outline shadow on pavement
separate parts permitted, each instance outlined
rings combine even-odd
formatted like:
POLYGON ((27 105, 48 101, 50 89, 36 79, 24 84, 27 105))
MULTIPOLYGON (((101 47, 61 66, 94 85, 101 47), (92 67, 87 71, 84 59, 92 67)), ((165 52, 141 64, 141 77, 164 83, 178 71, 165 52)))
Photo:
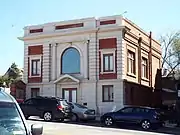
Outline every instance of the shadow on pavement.
MULTIPOLYGON (((85 122, 81 121, 79 122, 74 122, 67 120, 63 121, 65 122, 55 121, 52 122, 59 123, 71 124, 78 125, 88 126, 101 127, 105 127, 104 125, 97 121, 91 121, 85 122)), ((162 127, 156 130, 149 130, 149 132, 152 132, 161 133, 175 135, 180 135, 180 128, 172 128, 162 127)), ((130 126, 124 126, 116 125, 110 128, 116 128, 125 129, 142 131, 141 128, 133 126, 134 127, 130 126)), ((43 119, 31 118, 28 120, 37 121, 46 122, 43 119)))

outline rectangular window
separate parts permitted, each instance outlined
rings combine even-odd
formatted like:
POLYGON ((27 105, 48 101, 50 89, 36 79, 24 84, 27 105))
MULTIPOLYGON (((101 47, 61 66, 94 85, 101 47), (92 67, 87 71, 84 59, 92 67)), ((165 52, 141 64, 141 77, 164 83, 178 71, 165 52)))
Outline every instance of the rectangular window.
POLYGON ((35 97, 39 96, 39 93, 40 89, 38 88, 31 88, 31 97, 35 97))
POLYGON ((113 93, 114 95, 113 90, 113 85, 104 85, 102 88, 103 102, 113 102, 114 98, 113 93))
POLYGON ((63 88, 63 94, 62 92, 63 95, 61 96, 69 102, 73 102, 76 103, 77 101, 77 89, 75 88, 65 88, 64 90, 63 88))
POLYGON ((148 60, 146 58, 142 57, 142 77, 144 78, 148 78, 148 60))
POLYGON ((103 54, 103 71, 106 72, 113 72, 114 68, 113 55, 114 54, 103 54))
POLYGON ((40 71, 41 67, 40 59, 35 59, 37 60, 32 60, 31 63, 31 75, 34 76, 39 76, 40 75, 40 71))
POLYGON ((135 53, 133 52, 128 50, 127 61, 127 72, 133 74, 135 74, 135 53))

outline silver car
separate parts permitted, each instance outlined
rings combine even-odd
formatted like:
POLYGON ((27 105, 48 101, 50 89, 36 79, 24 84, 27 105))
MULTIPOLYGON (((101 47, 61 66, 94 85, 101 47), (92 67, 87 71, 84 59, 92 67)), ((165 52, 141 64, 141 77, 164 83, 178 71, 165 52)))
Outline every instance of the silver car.
POLYGON ((0 135, 42 135, 43 133, 43 129, 42 125, 31 125, 31 129, 29 129, 28 124, 27 126, 26 120, 16 100, 10 95, 5 92, 0 87, 0 135))
POLYGON ((85 121, 90 120, 95 120, 96 118, 95 111, 94 109, 90 109, 83 105, 76 103, 69 102, 68 104, 72 107, 72 110, 73 114, 71 120, 73 121, 77 121, 81 120, 85 121))

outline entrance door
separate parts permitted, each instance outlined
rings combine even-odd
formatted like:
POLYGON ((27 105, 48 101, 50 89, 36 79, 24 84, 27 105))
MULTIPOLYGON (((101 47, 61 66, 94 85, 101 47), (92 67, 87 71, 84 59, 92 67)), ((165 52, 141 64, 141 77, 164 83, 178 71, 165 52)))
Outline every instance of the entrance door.
POLYGON ((69 102, 75 102, 76 104, 77 100, 77 89, 75 88, 64 88, 63 91, 63 98, 67 100, 69 102))

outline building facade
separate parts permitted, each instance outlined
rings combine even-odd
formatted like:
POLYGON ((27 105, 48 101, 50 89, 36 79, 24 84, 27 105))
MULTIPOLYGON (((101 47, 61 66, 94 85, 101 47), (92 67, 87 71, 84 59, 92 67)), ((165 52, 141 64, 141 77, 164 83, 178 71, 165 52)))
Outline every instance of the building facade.
MULTIPOLYGON (((161 68, 161 48, 158 42, 151 38, 151 34, 146 33, 132 22, 120 16, 110 16, 106 17, 102 17, 98 19, 92 18, 87 18, 60 22, 48 23, 40 25, 28 26, 24 28, 24 36, 18 38, 24 41, 24 82, 27 84, 26 89, 26 98, 39 95, 48 96, 55 96, 65 98, 70 101, 80 103, 92 108, 96 109, 100 114, 111 110, 115 105, 117 109, 124 106, 124 104, 132 104, 133 100, 139 99, 138 94, 135 95, 136 99, 131 99, 132 94, 129 91, 134 87, 134 92, 137 88, 131 85, 144 86, 142 87, 153 88, 155 85, 155 78, 157 70, 161 68)), ((141 92, 138 93, 142 96, 141 92)))

